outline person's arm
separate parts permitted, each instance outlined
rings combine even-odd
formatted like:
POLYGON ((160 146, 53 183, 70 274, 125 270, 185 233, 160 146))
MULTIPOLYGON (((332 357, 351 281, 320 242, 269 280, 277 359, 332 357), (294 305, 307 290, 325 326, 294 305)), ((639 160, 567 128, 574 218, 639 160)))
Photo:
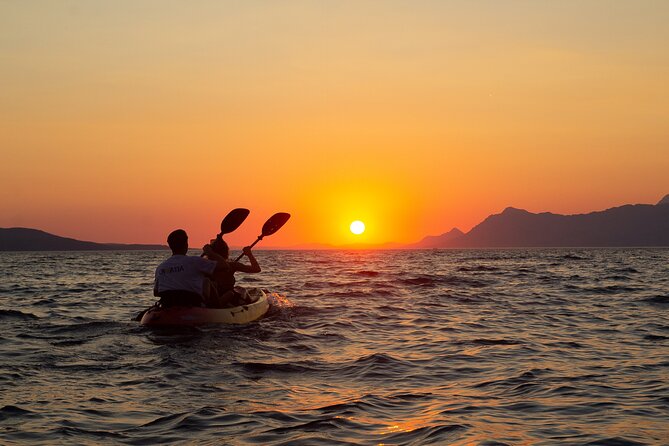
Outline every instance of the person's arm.
POLYGON ((243 252, 248 258, 250 262, 250 265, 246 265, 239 262, 234 262, 234 270, 249 273, 257 273, 261 272, 261 268, 259 264, 253 254, 250 247, 244 247, 243 252))

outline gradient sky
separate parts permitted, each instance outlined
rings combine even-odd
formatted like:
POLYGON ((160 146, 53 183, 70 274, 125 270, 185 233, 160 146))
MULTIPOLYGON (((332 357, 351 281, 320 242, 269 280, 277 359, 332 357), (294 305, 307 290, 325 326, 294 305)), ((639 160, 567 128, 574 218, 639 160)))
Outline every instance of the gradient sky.
POLYGON ((251 208, 249 220, 229 239, 234 245, 253 242, 265 219, 278 210, 292 213, 293 219, 261 246, 288 246, 302 243, 411 242, 458 227, 464 231, 507 206, 561 213, 580 213, 628 203, 654 203, 669 192, 669 7, 668 1, 125 1, 16 1, 0 1, 0 227, 34 227, 65 236, 94 241, 163 243, 168 232, 180 226, 190 232, 192 244, 200 244, 215 234, 221 218, 233 207, 251 208), (365 235, 352 236, 347 225, 357 218, 367 223, 365 235))

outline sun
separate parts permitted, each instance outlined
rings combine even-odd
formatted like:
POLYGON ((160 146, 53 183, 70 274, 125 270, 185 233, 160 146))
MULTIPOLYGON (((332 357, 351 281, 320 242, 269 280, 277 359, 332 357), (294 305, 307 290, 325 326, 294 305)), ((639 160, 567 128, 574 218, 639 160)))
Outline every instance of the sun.
POLYGON ((365 225, 362 221, 356 220, 357 221, 353 221, 350 225, 350 231, 354 234, 358 235, 363 233, 365 230, 365 225))

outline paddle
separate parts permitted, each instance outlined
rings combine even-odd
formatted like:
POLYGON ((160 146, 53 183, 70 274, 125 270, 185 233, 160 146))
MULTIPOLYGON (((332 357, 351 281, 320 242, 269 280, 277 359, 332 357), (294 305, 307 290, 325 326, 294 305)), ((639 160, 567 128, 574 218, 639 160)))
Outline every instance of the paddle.
MULTIPOLYGON (((250 212, 248 209, 242 208, 235 208, 227 214, 221 222, 220 228, 221 232, 215 237, 218 239, 222 238, 222 235, 235 231, 245 220, 248 216, 250 212)), ((201 253, 201 257, 205 256, 201 253)))
MULTIPOLYGON (((261 233, 256 240, 250 246, 251 249, 254 246, 265 237, 273 234, 279 230, 288 220, 290 218, 290 214, 281 212, 275 214, 268 219, 263 226, 261 233)), ((234 260, 238 261, 244 256, 243 252, 241 255, 234 260)))
POLYGON ((221 222, 219 236, 235 231, 245 220, 248 216, 250 212, 248 209, 242 208, 236 208, 229 212, 224 218, 221 222))

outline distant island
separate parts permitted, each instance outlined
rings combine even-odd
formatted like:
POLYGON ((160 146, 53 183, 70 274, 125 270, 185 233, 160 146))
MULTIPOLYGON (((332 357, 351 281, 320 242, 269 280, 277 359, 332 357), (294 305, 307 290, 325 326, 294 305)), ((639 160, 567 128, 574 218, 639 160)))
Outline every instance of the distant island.
MULTIPOLYGON (((381 245, 353 245, 339 246, 319 244, 309 244, 292 247, 288 249, 432 249, 455 248, 505 248, 528 247, 654 247, 669 246, 669 194, 654 205, 646 204, 626 205, 585 214, 565 215, 549 213, 532 213, 525 210, 508 207, 501 213, 491 215, 466 233, 456 228, 437 236, 428 236, 413 244, 388 243, 381 245)), ((0 228, 0 251, 62 251, 85 250, 166 250, 168 246, 145 244, 114 244, 83 241, 57 236, 40 230, 25 228, 0 228)))
POLYGON ((655 205, 643 204, 621 206, 601 211, 575 215, 562 215, 550 213, 532 213, 525 210, 508 207, 502 213, 492 215, 466 233, 463 233, 456 228, 439 236, 431 236, 405 247, 426 249, 443 248, 492 248, 515 247, 636 247, 669 246, 669 194, 655 205))
POLYGON ((0 251, 79 251, 120 250, 163 250, 168 249, 167 246, 147 244, 121 244, 99 243, 78 240, 70 238, 62 237, 39 230, 27 228, 0 228, 0 251))

